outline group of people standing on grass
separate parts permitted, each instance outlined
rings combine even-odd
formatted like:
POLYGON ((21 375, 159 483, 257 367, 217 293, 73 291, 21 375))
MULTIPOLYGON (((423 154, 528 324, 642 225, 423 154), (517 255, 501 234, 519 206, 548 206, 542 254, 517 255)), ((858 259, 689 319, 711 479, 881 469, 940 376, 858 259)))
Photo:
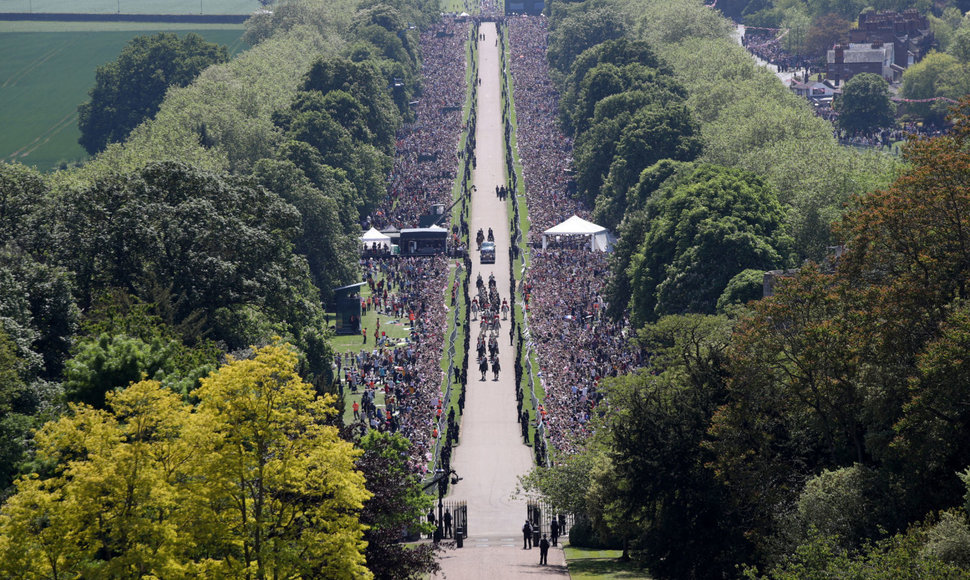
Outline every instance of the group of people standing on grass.
MULTIPOLYGON (((396 429, 413 441, 411 461, 417 471, 426 471, 439 435, 437 426, 443 402, 441 391, 443 375, 440 364, 444 348, 446 308, 443 293, 448 283, 448 263, 443 256, 366 260, 361 266, 373 285, 369 307, 411 326, 406 347, 386 341, 366 346, 361 352, 340 361, 349 365, 350 373, 337 372, 349 385, 373 391, 385 390, 385 406, 369 405, 360 420, 378 429, 396 429)), ((429 213, 433 204, 449 204, 458 165, 456 153, 462 128, 462 110, 466 94, 465 71, 465 46, 470 24, 453 18, 444 18, 421 33, 422 93, 413 105, 414 119, 402 127, 397 136, 396 153, 388 183, 388 194, 375 211, 365 219, 365 227, 417 227, 419 216, 429 213)))
POLYGON ((646 360, 645 352, 630 345, 631 333, 626 321, 615 322, 604 316, 605 302, 602 295, 608 274, 607 254, 585 250, 559 250, 535 251, 525 284, 532 342, 543 370, 542 383, 545 390, 544 420, 548 439, 555 448, 567 453, 588 434, 589 422, 603 396, 600 386, 602 378, 627 373, 643 365, 646 360))
POLYGON ((336 374, 353 394, 362 389, 362 409, 355 409, 355 419, 374 429, 400 432, 414 443, 412 461, 417 470, 425 470, 437 436, 436 427, 443 405, 441 394, 442 373, 439 360, 444 346, 445 307, 441 290, 447 286, 448 262, 443 256, 401 258, 391 261, 363 261, 362 266, 377 298, 371 303, 377 311, 389 315, 396 312, 407 317, 410 331, 408 338, 400 345, 391 340, 380 341, 355 353, 348 352, 335 358, 336 374), (384 393, 384 407, 376 404, 375 394, 380 390, 384 393))

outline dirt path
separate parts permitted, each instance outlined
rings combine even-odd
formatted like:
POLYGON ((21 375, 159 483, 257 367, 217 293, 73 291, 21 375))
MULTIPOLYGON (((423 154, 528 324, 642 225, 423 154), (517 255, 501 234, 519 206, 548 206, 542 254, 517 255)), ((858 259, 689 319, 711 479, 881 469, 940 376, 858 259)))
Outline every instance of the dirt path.
MULTIPOLYGON (((500 379, 494 382, 490 370, 485 381, 480 380, 474 349, 480 326, 478 321, 472 321, 472 344, 468 369, 468 387, 460 441, 451 465, 463 480, 451 488, 450 499, 464 500, 468 503, 469 536, 462 548, 448 551, 442 558, 443 573, 437 578, 462 579, 503 579, 548 577, 568 577, 561 548, 550 548, 549 566, 539 566, 539 549, 523 550, 521 528, 527 515, 524 500, 511 498, 519 477, 532 467, 532 448, 523 444, 516 416, 513 349, 509 346, 508 322, 504 320, 499 335, 500 379)), ((505 183, 502 135, 500 77, 496 27, 494 23, 483 23, 480 30, 485 40, 479 40, 479 73, 482 81, 478 91, 478 119, 476 141, 476 166, 470 220, 472 237, 480 229, 493 228, 497 252, 495 264, 481 264, 473 243, 471 291, 475 296, 475 281, 479 272, 487 285, 490 274, 494 273, 501 298, 509 299, 509 226, 505 203, 495 195, 495 187, 505 183)))

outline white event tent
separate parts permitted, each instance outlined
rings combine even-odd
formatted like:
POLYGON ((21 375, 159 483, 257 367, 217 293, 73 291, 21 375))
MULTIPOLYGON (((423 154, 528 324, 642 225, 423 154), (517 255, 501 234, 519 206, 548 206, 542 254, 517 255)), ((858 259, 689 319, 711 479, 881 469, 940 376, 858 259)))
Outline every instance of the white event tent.
POLYGON ((546 250, 549 237, 570 236, 578 236, 589 237, 590 250, 610 251, 616 238, 605 228, 574 215, 565 221, 543 232, 542 237, 542 247, 546 250))
POLYGON ((371 249, 374 243, 381 247, 387 248, 389 249, 391 245, 391 238, 372 227, 372 228, 362 235, 360 239, 366 249, 371 249))

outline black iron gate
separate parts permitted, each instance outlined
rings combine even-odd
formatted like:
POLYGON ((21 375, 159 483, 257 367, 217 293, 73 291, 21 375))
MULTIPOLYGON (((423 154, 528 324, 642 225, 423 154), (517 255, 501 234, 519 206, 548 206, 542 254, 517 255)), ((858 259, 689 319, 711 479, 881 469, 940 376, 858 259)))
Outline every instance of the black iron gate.
POLYGON ((557 521, 559 526, 559 536, 567 536, 570 528, 574 522, 574 518, 573 514, 567 514, 555 509, 552 505, 540 500, 529 500, 527 503, 527 518, 532 524, 534 533, 551 535, 551 529, 550 525, 554 517, 557 521))
POLYGON ((464 539, 468 537, 468 526, 467 505, 466 501, 442 500, 443 513, 441 514, 444 527, 443 531, 446 538, 455 538, 460 531, 464 539), (445 512, 451 516, 451 527, 449 531, 447 524, 447 518, 444 517, 445 512))

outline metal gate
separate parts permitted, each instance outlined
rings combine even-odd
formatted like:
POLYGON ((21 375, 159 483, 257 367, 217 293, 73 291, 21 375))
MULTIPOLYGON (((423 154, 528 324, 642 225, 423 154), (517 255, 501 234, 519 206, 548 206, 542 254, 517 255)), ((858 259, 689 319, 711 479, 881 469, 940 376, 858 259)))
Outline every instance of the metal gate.
MULTIPOLYGON (((467 504, 465 501, 443 500, 441 504, 443 512, 439 514, 443 519, 446 512, 451 515, 451 530, 444 529, 445 537, 454 538, 460 529, 464 538, 468 538, 468 525, 467 504)), ((438 521, 446 522, 447 518, 438 521)))
POLYGON ((538 530, 539 534, 551 534, 550 524, 555 517, 559 525, 559 536, 567 536, 570 528, 574 522, 574 518, 573 514, 567 514, 555 509, 552 505, 540 500, 529 500, 527 503, 527 518, 532 524, 534 529, 538 530))

